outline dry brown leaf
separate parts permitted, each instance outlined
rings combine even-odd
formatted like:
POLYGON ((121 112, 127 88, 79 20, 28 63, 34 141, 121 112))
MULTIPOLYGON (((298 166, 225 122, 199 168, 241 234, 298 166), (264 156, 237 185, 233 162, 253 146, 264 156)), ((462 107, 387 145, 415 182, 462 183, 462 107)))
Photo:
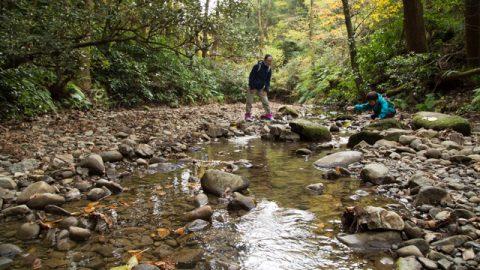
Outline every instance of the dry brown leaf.
POLYGON ((180 229, 179 227, 176 231, 175 229, 175 234, 179 235, 180 236, 184 235, 185 234, 185 230, 182 226, 180 229))
POLYGON ((162 239, 163 239, 169 236, 170 234, 170 230, 166 228, 158 228, 157 231, 158 236, 162 239))

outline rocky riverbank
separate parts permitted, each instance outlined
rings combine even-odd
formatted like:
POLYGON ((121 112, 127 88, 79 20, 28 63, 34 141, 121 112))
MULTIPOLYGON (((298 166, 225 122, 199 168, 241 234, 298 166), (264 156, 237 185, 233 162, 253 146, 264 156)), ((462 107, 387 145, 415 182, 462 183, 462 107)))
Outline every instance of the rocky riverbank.
MULTIPOLYGON (((355 176, 367 186, 375 187, 379 193, 397 200, 398 204, 387 205, 386 209, 378 207, 357 207, 346 209, 342 225, 346 233, 337 236, 340 241, 354 249, 391 251, 399 269, 477 269, 480 262, 479 224, 480 204, 480 147, 474 127, 465 119, 438 114, 427 113, 372 123, 360 116, 328 116, 311 114, 303 109, 273 104, 273 108, 279 111, 276 121, 247 123, 238 120, 243 117, 243 104, 172 109, 164 108, 108 112, 96 111, 90 113, 74 112, 59 116, 45 116, 33 122, 7 126, 0 141, 0 185, 2 222, 18 221, 19 226, 10 236, 27 243, 41 239, 47 247, 64 252, 92 238, 97 238, 117 224, 115 218, 97 210, 98 202, 125 192, 123 181, 133 174, 145 172, 167 172, 176 168, 172 160, 178 160, 193 165, 204 162, 190 158, 189 153, 196 151, 197 145, 225 137, 240 137, 246 135, 261 135, 263 139, 277 141, 308 141, 308 147, 298 149, 296 154, 307 156, 320 151, 329 151, 333 153, 311 163, 331 181, 342 181, 342 177, 355 176), (90 201, 86 208, 68 210, 63 206, 78 201, 90 201), (351 133, 348 151, 337 151, 346 132, 351 133)), ((157 258, 148 258, 159 262, 156 266, 138 265, 136 269, 168 268, 176 264, 180 267, 190 267, 202 258, 202 250, 181 246, 183 236, 208 228, 210 221, 221 217, 212 217, 220 204, 240 214, 255 208, 255 200, 244 192, 249 186, 249 180, 234 174, 239 166, 244 166, 248 161, 217 163, 215 167, 189 177, 188 181, 198 188, 185 210, 183 227, 177 230, 161 229, 154 238, 144 236, 139 240, 144 247, 154 243, 158 246, 157 258), (216 198, 211 203, 205 193, 216 198)), ((0 269, 6 269, 16 260, 23 260, 25 265, 40 264, 39 260, 29 256, 29 252, 3 240, 0 246, 0 269)), ((314 196, 323 193, 323 183, 313 183, 305 189, 314 196)), ((104 262, 97 259, 98 265, 88 264, 85 268, 95 269, 104 267, 104 262)), ((108 240, 99 238, 96 242, 106 244, 108 240)), ((100 253, 112 253, 99 248, 100 253)))

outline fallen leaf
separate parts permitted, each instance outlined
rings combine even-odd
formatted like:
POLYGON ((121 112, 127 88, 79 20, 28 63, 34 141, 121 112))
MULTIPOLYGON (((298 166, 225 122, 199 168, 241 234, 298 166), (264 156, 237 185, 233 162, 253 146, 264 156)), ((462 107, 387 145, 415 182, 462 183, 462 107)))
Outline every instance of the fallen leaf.
POLYGON ((163 239, 169 236, 170 234, 170 230, 166 228, 158 228, 157 231, 158 236, 162 239, 163 239))
POLYGON ((185 234, 185 230, 182 226, 182 228, 180 228, 176 230, 175 229, 175 234, 176 234, 180 236, 184 235, 185 234))
POLYGON ((33 269, 41 269, 42 267, 41 259, 37 258, 33 261, 32 268, 33 269))

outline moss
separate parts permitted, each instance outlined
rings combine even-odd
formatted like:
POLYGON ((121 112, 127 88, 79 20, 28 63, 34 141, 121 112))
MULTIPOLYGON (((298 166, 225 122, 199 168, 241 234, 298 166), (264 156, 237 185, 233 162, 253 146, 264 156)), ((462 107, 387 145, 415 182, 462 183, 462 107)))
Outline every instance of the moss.
POLYGON ((355 134, 350 136, 347 145, 347 147, 352 148, 356 145, 362 141, 364 141, 371 145, 372 145, 376 142, 384 138, 379 132, 375 131, 370 131, 364 130, 357 133, 355 134))
POLYGON ((333 138, 330 132, 326 127, 324 127, 319 124, 304 119, 301 119, 290 122, 290 126, 293 132, 299 134, 302 140, 311 141, 329 141, 333 138))
POLYGON ((417 129, 422 128, 437 130, 438 131, 447 129, 451 129, 461 133, 467 136, 471 134, 471 126, 468 120, 462 117, 458 116, 444 114, 440 113, 430 112, 419 112, 414 115, 413 120, 413 127, 417 129))
POLYGON ((295 118, 299 117, 300 115, 300 113, 295 109, 289 106, 283 106, 279 108, 278 111, 281 115, 289 115, 295 118))

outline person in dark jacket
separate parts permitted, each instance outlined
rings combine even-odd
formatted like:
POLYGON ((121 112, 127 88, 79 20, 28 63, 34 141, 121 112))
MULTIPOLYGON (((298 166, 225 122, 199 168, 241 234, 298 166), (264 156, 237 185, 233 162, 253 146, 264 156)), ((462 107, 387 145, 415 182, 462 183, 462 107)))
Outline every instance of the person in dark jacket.
POLYGON ((396 112, 394 105, 380 94, 375 91, 371 91, 366 95, 367 102, 362 104, 356 104, 358 105, 348 107, 347 110, 354 110, 358 112, 370 110, 370 111, 374 111, 370 118, 374 119, 378 118, 380 119, 391 118, 395 116, 396 112))
POLYGON ((266 54, 263 61, 259 61, 252 69, 249 76, 249 90, 247 91, 246 108, 245 120, 250 121, 254 121, 251 112, 255 93, 260 97, 263 107, 265 111, 265 114, 261 116, 261 119, 272 120, 273 116, 271 112, 267 95, 270 89, 270 82, 272 73, 271 66, 274 58, 270 55, 266 54))

